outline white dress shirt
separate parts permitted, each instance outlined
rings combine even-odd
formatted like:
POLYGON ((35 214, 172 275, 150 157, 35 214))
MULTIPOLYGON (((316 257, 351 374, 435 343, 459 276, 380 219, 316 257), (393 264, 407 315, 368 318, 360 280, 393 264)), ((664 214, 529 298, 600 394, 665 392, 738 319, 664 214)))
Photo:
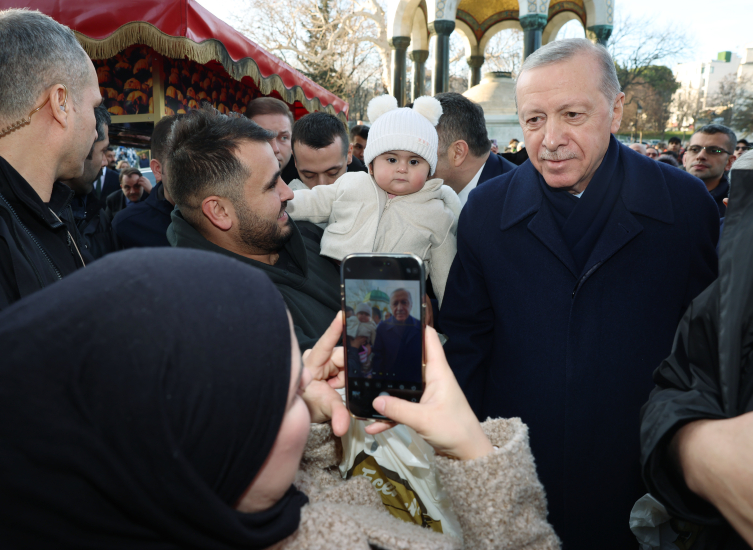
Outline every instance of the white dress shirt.
POLYGON ((482 172, 486 164, 484 163, 470 182, 458 193, 458 197, 463 207, 466 203, 469 195, 472 190, 476 188, 482 172))

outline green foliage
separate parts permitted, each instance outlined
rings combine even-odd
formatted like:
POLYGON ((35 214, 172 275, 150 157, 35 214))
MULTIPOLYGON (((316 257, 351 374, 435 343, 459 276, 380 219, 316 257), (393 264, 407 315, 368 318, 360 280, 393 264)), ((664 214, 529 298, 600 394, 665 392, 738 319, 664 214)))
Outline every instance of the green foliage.
POLYGON ((651 65, 633 68, 629 70, 616 64, 618 75, 621 80, 622 88, 626 95, 626 115, 623 119, 623 126, 632 125, 634 129, 640 128, 645 131, 664 131, 670 115, 670 107, 673 95, 679 86, 671 69, 662 65, 651 65), (635 112, 638 106, 642 109, 642 117, 639 124, 638 116, 635 112))
POLYGON ((731 118, 731 126, 745 134, 753 133, 753 98, 752 97, 736 109, 731 118))
POLYGON ((662 100, 668 103, 670 102, 674 93, 679 89, 680 85, 676 80, 672 70, 668 67, 661 65, 654 65, 646 67, 642 78, 645 83, 652 87, 662 100))
POLYGON ((335 64, 335 59, 328 54, 329 40, 333 32, 333 27, 338 25, 329 0, 319 0, 313 19, 307 27, 305 33, 307 37, 304 41, 305 50, 310 54, 305 57, 298 55, 298 61, 304 69, 303 74, 339 97, 344 97, 348 83, 343 77, 342 72, 335 64))

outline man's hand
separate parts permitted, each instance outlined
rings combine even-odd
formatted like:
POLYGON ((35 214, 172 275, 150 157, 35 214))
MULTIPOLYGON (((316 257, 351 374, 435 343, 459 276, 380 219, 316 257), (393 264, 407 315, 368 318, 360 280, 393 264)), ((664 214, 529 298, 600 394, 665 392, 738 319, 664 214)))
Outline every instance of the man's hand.
MULTIPOLYGON (((393 396, 381 396, 374 399, 373 406, 377 411, 395 421, 411 427, 429 443, 440 454, 462 460, 474 459, 492 453, 493 447, 483 431, 455 378, 446 359, 436 331, 430 327, 426 328, 426 387, 420 403, 413 403, 393 396)), ((378 422, 365 427, 366 433, 375 434, 389 429, 392 425, 382 422, 378 422)))
POLYGON ((700 420, 692 422, 682 427, 673 438, 672 446, 689 489, 714 505, 744 539, 749 545, 753 546, 753 411, 735 418, 720 420, 700 420))
POLYGON ((339 437, 346 433, 350 423, 350 415, 345 406, 339 393, 335 389, 344 387, 344 352, 342 347, 334 347, 339 343, 343 324, 342 313, 338 313, 330 326, 313 348, 304 352, 303 357, 303 363, 313 377, 302 396, 310 411, 312 422, 321 423, 331 420, 333 433, 339 437))
POLYGON ((138 178, 137 183, 138 184, 143 188, 145 192, 150 193, 152 189, 152 187, 151 183, 148 178, 147 178, 143 175, 138 178))

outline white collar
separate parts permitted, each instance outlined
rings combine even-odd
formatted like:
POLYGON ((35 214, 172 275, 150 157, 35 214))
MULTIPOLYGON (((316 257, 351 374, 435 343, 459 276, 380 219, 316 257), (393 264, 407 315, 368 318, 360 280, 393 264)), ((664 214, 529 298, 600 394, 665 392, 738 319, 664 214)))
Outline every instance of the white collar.
POLYGON ((468 199, 470 192, 477 187, 477 185, 486 163, 484 163, 469 183, 458 193, 458 197, 460 200, 462 206, 464 206, 468 199))

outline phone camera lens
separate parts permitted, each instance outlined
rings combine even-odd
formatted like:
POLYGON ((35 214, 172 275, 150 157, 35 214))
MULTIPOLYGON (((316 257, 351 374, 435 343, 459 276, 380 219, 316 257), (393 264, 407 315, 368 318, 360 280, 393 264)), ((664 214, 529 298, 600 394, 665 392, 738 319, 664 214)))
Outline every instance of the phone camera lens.
POLYGON ((389 266, 391 265, 391 262, 387 262, 386 265, 389 266))

